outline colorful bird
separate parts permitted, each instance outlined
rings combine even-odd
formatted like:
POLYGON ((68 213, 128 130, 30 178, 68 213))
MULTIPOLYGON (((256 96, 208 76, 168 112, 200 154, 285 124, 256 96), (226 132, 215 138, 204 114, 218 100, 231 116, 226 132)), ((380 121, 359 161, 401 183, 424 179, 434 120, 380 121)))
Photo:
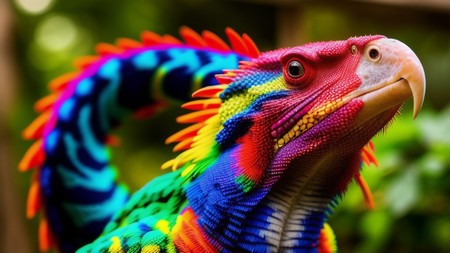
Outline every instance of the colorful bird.
POLYGON ((62 252, 224 252, 336 252, 336 245, 333 233, 326 220, 352 180, 358 181, 369 206, 373 205, 369 188, 360 174, 361 163, 376 163, 371 138, 394 118, 405 100, 414 97, 414 118, 419 113, 425 94, 425 75, 420 62, 412 50, 400 41, 379 36, 354 37, 343 41, 318 42, 261 53, 248 35, 240 35, 229 27, 226 31, 230 46, 209 30, 199 34, 184 26, 180 31, 183 42, 169 35, 160 36, 151 32, 143 32, 141 42, 127 39, 119 39, 116 45, 98 44, 96 56, 84 57, 76 61, 77 70, 56 79, 49 84, 53 93, 36 102, 35 109, 42 114, 23 132, 24 138, 36 140, 19 164, 21 171, 35 169, 28 200, 27 215, 30 219, 40 213, 40 248, 43 252, 53 247, 62 252), (174 170, 156 178, 132 195, 118 180, 111 162, 108 144, 112 142, 111 131, 132 114, 143 117, 175 102, 188 101, 182 108, 194 111, 177 118, 177 122, 191 125, 169 137, 166 143, 177 143, 173 150, 181 153, 161 166, 174 170), (189 101, 191 92, 195 100, 189 101))

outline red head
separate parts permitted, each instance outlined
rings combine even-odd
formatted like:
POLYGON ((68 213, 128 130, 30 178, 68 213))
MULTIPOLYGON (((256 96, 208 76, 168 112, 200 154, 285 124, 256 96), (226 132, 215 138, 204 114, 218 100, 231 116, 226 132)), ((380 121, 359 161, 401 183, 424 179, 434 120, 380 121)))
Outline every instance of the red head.
MULTIPOLYGON (((301 46, 264 53, 250 65, 243 67, 231 84, 222 94, 221 118, 224 128, 216 139, 220 145, 239 144, 240 151, 239 161, 243 177, 255 184, 261 183, 272 170, 279 178, 286 172, 300 176, 315 177, 333 194, 341 192, 359 169, 361 148, 394 117, 402 103, 413 95, 414 99, 414 117, 420 109, 425 89, 425 78, 421 64, 411 49, 399 41, 378 36, 366 36, 340 41, 311 43, 301 46)), ((273 184, 276 178, 271 178, 269 185, 273 184)))

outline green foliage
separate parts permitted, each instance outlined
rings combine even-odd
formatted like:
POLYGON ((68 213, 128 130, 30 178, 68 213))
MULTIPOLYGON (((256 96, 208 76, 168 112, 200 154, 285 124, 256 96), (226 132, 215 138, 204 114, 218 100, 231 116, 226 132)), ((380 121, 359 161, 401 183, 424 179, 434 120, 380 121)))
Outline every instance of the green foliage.
POLYGON ((373 191, 376 204, 375 210, 367 210, 363 206, 362 196, 358 187, 353 183, 330 221, 337 234, 339 245, 344 252, 356 250, 358 252, 449 252, 450 248, 449 238, 450 206, 448 199, 450 192, 450 139, 448 133, 450 126, 450 106, 440 113, 425 110, 414 122, 409 113, 399 116, 386 132, 377 136, 374 140, 377 151, 377 157, 380 162, 380 168, 364 168, 363 173, 373 191), (341 231, 342 226, 346 228, 341 231))

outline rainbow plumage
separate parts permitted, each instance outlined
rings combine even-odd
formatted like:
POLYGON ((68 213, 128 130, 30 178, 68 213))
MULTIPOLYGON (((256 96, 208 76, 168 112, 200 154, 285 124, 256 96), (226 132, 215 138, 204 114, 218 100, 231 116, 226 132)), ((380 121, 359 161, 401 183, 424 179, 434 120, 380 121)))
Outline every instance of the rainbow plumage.
POLYGON ((120 121, 132 113, 143 118, 172 101, 187 101, 192 92, 207 85, 213 85, 217 83, 214 76, 224 69, 237 67, 239 61, 246 60, 257 52, 248 38, 244 40, 231 29, 227 31, 234 46, 233 50, 217 36, 207 31, 201 36, 188 28, 182 28, 181 32, 186 44, 168 35, 160 36, 151 32, 143 32, 141 42, 125 39, 118 40, 117 45, 99 44, 96 49, 98 56, 87 56, 75 61, 78 71, 64 75, 51 82, 49 86, 53 93, 37 102, 35 108, 41 114, 23 133, 24 139, 37 139, 18 166, 23 171, 37 167, 30 189, 27 216, 31 218, 44 206, 46 214, 42 216, 40 232, 41 249, 45 250, 52 245, 51 233, 58 233, 60 245, 64 240, 78 239, 78 234, 85 234, 87 238, 67 247, 78 247, 92 240, 99 235, 112 215, 120 209, 128 199, 128 192, 116 182, 114 169, 108 163, 109 156, 107 144, 110 130, 120 121), (49 229, 47 218, 70 223, 59 228, 49 229), (79 221, 78 216, 80 212, 87 217, 97 215, 91 220, 79 221), (56 186, 58 181, 73 181, 65 186, 56 186), (101 207, 110 210, 99 214, 98 203, 102 203, 101 207), (55 210, 53 215, 50 208, 67 209, 67 211, 55 210), (87 191, 80 195, 81 199, 77 197, 80 190, 87 191), (70 212, 78 208, 92 209, 70 212), (98 186, 92 180, 105 183, 98 186), (57 174, 58 179, 49 178, 57 174), (86 195, 91 199, 87 202, 86 195))
MULTIPOLYGON (((27 216, 32 218, 42 209, 40 231, 41 251, 54 247, 65 252, 116 252, 162 252, 263 251, 297 250, 308 252, 334 252, 336 248, 332 231, 324 222, 330 210, 338 201, 350 180, 355 179, 363 191, 368 206, 374 206, 370 191, 359 171, 361 162, 377 164, 370 138, 394 116, 399 106, 392 107, 393 112, 377 114, 376 123, 371 120, 363 127, 353 128, 366 99, 347 98, 356 92, 363 81, 355 74, 365 57, 368 46, 386 40, 380 36, 353 38, 346 41, 314 43, 294 48, 261 53, 247 34, 241 36, 231 29, 226 30, 231 47, 208 30, 201 35, 184 26, 179 32, 185 42, 168 35, 160 36, 147 31, 142 34, 142 42, 121 38, 116 45, 101 44, 96 48, 98 56, 89 56, 76 61, 79 71, 57 78, 49 86, 55 92, 37 102, 35 107, 41 114, 24 132, 24 138, 36 140, 19 165, 20 170, 36 169, 30 189, 27 216), (109 161, 108 143, 115 142, 109 132, 131 113, 143 118, 174 102, 188 101, 191 92, 196 100, 185 103, 182 107, 193 112, 178 117, 176 121, 192 125, 167 138, 167 143, 177 143, 173 150, 182 153, 161 166, 175 171, 154 179, 132 196, 117 180, 115 170, 109 161), (361 135, 351 141, 340 137, 354 131, 361 135), (343 146, 335 150, 332 145, 343 146), (336 171, 324 169, 332 166, 336 171)), ((409 84, 416 98, 419 84, 409 84)))

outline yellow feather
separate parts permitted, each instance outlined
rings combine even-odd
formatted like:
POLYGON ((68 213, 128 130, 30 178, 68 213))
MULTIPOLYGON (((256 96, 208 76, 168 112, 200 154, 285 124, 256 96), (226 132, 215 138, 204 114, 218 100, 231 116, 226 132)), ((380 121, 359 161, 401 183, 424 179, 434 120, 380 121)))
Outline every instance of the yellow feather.
POLYGON ((156 253, 160 252, 160 246, 156 245, 147 245, 142 248, 141 253, 156 253))
POLYGON ((112 243, 108 250, 109 253, 123 253, 123 251, 121 243, 120 238, 116 236, 115 236, 110 239, 112 243))
POLYGON ((196 164, 191 164, 182 171, 181 176, 184 177, 190 173, 196 166, 196 164))

